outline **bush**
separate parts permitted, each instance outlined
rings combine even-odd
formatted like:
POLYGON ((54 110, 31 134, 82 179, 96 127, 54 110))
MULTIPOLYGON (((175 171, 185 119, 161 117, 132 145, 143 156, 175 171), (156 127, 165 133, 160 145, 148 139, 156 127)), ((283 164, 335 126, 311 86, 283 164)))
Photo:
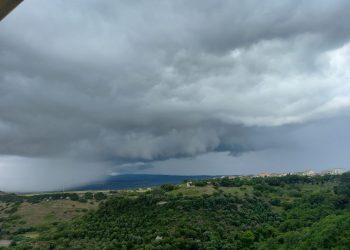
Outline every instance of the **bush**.
POLYGON ((100 201, 106 199, 107 197, 107 195, 101 192, 98 192, 94 194, 94 197, 96 201, 100 201))
POLYGON ((191 183, 195 186, 202 187, 207 186, 207 181, 205 180, 196 180, 198 181, 194 181, 191 183))
POLYGON ((272 199, 270 203, 272 204, 270 205, 276 206, 280 206, 281 204, 281 200, 277 198, 273 198, 275 199, 272 199))
POLYGON ((84 194, 84 198, 87 200, 93 199, 93 193, 91 192, 87 192, 84 194))
POLYGON ((160 186, 161 189, 167 192, 177 189, 176 188, 174 185, 170 184, 164 184, 160 186))

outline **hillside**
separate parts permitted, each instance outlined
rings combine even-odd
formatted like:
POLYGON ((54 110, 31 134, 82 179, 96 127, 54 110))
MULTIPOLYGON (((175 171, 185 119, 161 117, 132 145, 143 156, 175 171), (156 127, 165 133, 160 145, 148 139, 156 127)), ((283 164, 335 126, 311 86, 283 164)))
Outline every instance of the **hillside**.
POLYGON ((192 185, 172 185, 168 184, 152 190, 142 190, 114 191, 103 193, 48 194, 22 197, 24 196, 7 195, 7 201, 3 200, 1 226, 3 239, 13 240, 10 249, 348 249, 350 242, 350 175, 344 174, 340 176, 319 176, 315 177, 297 176, 254 178, 222 178, 193 181, 192 185), (62 206, 56 211, 64 211, 55 213, 57 206, 62 206), (45 216, 38 216, 45 212, 45 216))

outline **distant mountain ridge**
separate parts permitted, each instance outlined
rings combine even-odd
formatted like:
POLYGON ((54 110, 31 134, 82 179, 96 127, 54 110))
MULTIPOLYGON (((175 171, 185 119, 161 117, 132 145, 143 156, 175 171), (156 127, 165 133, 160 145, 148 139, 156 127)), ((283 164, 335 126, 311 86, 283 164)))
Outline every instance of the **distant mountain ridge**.
POLYGON ((193 176, 183 175, 159 175, 128 174, 122 175, 111 176, 106 180, 93 183, 73 188, 71 191, 82 190, 94 190, 117 189, 122 189, 143 188, 159 186, 163 184, 177 184, 182 182, 187 179, 195 180, 206 179, 211 178, 216 176, 202 175, 193 176))

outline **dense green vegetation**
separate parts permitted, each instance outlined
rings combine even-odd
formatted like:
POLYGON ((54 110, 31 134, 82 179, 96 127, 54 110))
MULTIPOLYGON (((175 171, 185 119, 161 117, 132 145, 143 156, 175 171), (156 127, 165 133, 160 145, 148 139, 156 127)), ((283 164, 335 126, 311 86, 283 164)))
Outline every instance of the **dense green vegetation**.
MULTIPOLYGON (((31 228, 39 234, 34 238, 25 237, 19 232, 14 238, 11 249, 350 249, 350 173, 339 176, 321 176, 313 177, 290 175, 283 177, 253 178, 221 178, 202 181, 192 181, 193 187, 167 185, 145 192, 113 192, 106 200, 102 201, 96 211, 92 210, 68 222, 55 223, 42 228, 31 228)), ((105 194, 85 193, 82 198, 101 200, 106 198, 105 194)))

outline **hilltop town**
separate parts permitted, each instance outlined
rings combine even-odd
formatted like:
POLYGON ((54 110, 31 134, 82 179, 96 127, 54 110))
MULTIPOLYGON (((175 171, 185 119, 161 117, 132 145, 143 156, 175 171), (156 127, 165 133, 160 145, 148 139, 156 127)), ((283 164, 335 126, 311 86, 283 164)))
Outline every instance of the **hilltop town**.
MULTIPOLYGON (((333 169, 324 170, 319 172, 311 170, 309 170, 298 172, 277 173, 262 172, 257 174, 258 175, 253 175, 253 177, 281 177, 289 175, 309 176, 315 176, 334 175, 340 175, 346 172, 348 172, 348 170, 341 168, 331 168, 333 169)), ((233 178, 237 176, 223 176, 226 177, 233 178)))
POLYGON ((311 170, 304 171, 300 172, 296 172, 280 173, 273 173, 263 172, 256 175, 256 177, 265 177, 282 176, 291 175, 310 176, 314 176, 333 175, 340 175, 346 172, 347 172, 347 170, 342 168, 332 168, 332 169, 320 171, 320 172, 315 171, 311 170))

